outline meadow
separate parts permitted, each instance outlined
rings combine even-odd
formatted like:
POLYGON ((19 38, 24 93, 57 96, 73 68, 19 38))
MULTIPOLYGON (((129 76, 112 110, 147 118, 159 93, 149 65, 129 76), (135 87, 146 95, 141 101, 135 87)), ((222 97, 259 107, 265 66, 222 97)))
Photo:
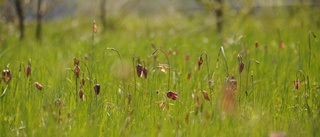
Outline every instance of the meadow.
POLYGON ((223 33, 219 36, 215 31, 215 18, 210 14, 204 13, 194 16, 160 16, 150 17, 128 16, 124 18, 110 18, 110 24, 104 33, 98 20, 90 18, 78 18, 44 22, 43 27, 43 38, 41 42, 36 41, 34 36, 35 24, 27 23, 26 39, 19 41, 17 27, 13 24, 1 23, 0 29, 1 33, 0 68, 2 72, 0 106, 0 128, 1 136, 222 136, 271 136, 275 135, 296 136, 320 136, 320 106, 319 97, 320 79, 319 68, 320 48, 317 36, 320 36, 319 28, 311 18, 311 12, 305 9, 292 14, 279 10, 276 15, 271 13, 259 16, 232 16, 225 20, 223 33), (97 20, 97 33, 93 32, 93 20, 97 20))

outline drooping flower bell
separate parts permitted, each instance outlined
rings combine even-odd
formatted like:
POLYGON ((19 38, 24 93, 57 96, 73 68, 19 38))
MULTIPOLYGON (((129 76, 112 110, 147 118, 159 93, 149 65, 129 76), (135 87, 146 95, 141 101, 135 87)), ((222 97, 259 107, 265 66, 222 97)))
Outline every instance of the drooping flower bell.
POLYGON ((43 87, 40 83, 36 82, 34 83, 36 87, 38 90, 42 90, 43 88, 43 87))
POLYGON ((28 66, 26 68, 26 74, 28 78, 31 74, 31 59, 29 59, 28 64, 28 66))
POLYGON ((10 70, 8 69, 4 70, 2 72, 2 80, 6 83, 7 83, 11 80, 12 76, 10 70))
POLYGON ((85 96, 84 97, 84 92, 81 88, 78 93, 81 100, 84 100, 85 96))
POLYGON ((171 100, 175 100, 179 98, 179 96, 176 92, 170 91, 167 93, 167 97, 173 99, 171 100))
POLYGON ((241 74, 244 68, 244 64, 241 60, 241 62, 239 62, 239 74, 241 74))
POLYGON ((203 65, 203 61, 202 57, 199 57, 198 60, 198 70, 200 70, 202 63, 203 65))
POLYGON ((100 91, 100 84, 95 84, 94 87, 95 94, 98 95, 100 91))
POLYGON ((297 91, 300 87, 301 85, 301 84, 299 79, 295 79, 297 80, 294 80, 294 86, 297 91))
POLYGON ((148 69, 147 68, 143 68, 143 74, 146 80, 148 77, 148 69))
POLYGON ((210 99, 208 93, 209 92, 203 91, 202 92, 203 96, 205 100, 210 101, 210 99))
POLYGON ((77 78, 79 78, 80 72, 80 68, 77 64, 74 68, 74 72, 77 78))
POLYGON ((92 31, 95 33, 97 33, 97 26, 95 21, 94 20, 92 27, 92 31))
POLYGON ((143 66, 140 64, 139 63, 136 67, 137 75, 138 77, 142 77, 143 71, 143 66))

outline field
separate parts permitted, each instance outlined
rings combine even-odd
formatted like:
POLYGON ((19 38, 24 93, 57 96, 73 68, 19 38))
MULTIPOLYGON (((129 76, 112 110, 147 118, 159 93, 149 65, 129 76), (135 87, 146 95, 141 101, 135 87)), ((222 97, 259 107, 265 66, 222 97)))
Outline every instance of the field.
POLYGON ((319 100, 320 78, 319 68, 320 48, 318 40, 315 36, 320 36, 319 28, 313 19, 320 19, 314 16, 306 9, 292 14, 279 10, 274 14, 233 17, 226 19, 222 36, 215 33, 215 18, 210 14, 204 13, 192 16, 177 15, 173 16, 148 17, 130 16, 123 18, 110 18, 109 28, 103 33, 97 19, 97 34, 92 29, 93 18, 79 18, 44 22, 41 42, 36 41, 34 35, 35 25, 27 22, 26 39, 19 42, 17 25, 1 23, 0 33, 0 68, 2 72, 0 106, 0 128, 1 136, 272 136, 276 135, 295 136, 320 136, 320 104, 319 100), (145 68, 149 71, 138 78, 137 69, 140 73, 145 68))

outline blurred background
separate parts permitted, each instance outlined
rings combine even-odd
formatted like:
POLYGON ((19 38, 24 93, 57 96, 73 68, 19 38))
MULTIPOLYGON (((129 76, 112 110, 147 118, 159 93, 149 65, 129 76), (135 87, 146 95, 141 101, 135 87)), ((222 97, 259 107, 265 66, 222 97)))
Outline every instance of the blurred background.
POLYGON ((108 27, 113 28, 119 23, 118 21, 122 19, 135 17, 143 19, 168 18, 174 17, 193 18, 201 17, 210 19, 210 26, 214 27, 214 31, 219 34, 223 33, 223 28, 234 23, 236 18, 238 24, 250 17, 255 17, 261 21, 266 20, 286 20, 286 18, 295 18, 297 14, 304 16, 308 19, 313 27, 320 27, 319 11, 320 1, 318 0, 89 0, 32 0, 0 0, 0 19, 1 23, 15 24, 22 34, 21 39, 23 39, 24 27, 25 24, 35 24, 37 31, 37 38, 40 39, 42 22, 52 22, 64 20, 72 20, 80 18, 85 18, 91 20, 96 20, 105 31, 108 27))

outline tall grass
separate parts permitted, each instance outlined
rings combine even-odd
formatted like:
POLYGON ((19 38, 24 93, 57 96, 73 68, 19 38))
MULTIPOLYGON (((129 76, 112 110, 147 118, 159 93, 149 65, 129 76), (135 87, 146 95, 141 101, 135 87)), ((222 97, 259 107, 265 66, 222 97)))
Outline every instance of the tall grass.
POLYGON ((224 29, 222 41, 214 35, 214 26, 205 22, 214 22, 213 18, 204 18, 190 19, 182 17, 164 18, 159 21, 148 20, 148 28, 144 27, 146 21, 139 18, 122 18, 117 24, 116 30, 110 30, 103 34, 99 33, 92 33, 91 25, 87 19, 64 21, 60 23, 48 23, 43 26, 47 37, 44 37, 41 45, 31 39, 26 39, 22 42, 18 41, 17 34, 12 32, 5 24, 0 26, 3 33, 8 34, 1 37, 0 66, 3 71, 9 63, 9 68, 12 74, 12 78, 7 87, 2 79, 0 85, 1 91, 6 91, 0 99, 0 131, 3 136, 176 136, 265 136, 275 133, 283 133, 289 136, 319 136, 319 87, 319 67, 315 60, 320 57, 316 52, 320 51, 318 40, 314 39, 310 44, 308 37, 309 31, 319 34, 318 29, 308 19, 304 12, 292 17, 284 16, 287 20, 265 20, 254 16, 243 19, 235 18, 235 23, 224 29), (221 102, 223 95, 226 80, 232 73, 238 82, 237 88, 234 92, 241 101, 234 101, 239 108, 234 111, 229 115, 224 115, 221 102), (98 97, 95 95, 93 84, 85 84, 83 88, 86 98, 82 101, 75 101, 75 84, 83 77, 87 81, 97 79, 101 87, 98 97), (143 67, 149 67, 148 78, 138 78, 135 73, 135 68, 129 63, 132 57, 139 57, 144 61, 143 67), (301 88, 296 89, 294 83, 296 77, 297 70, 305 70, 308 65, 309 85, 300 76, 301 88), (71 80, 75 77, 75 73, 67 69, 74 66, 72 60, 75 56, 80 59, 81 72, 78 81, 71 80), (25 72, 21 70, 21 62, 25 63, 28 59, 32 60, 32 79, 27 79, 25 72), (197 93, 211 78, 214 86, 209 85, 210 93, 210 101, 197 93), (240 82, 238 60, 239 53, 244 64, 244 81, 240 82), (205 70, 198 71, 198 58, 205 50, 205 70), (170 90, 179 93, 179 98, 175 100, 168 99, 166 93, 170 90), (152 43, 168 56, 157 53, 157 62, 151 55, 154 51, 152 43), (38 91, 35 85, 27 86, 29 81, 42 83, 43 89, 38 91), (168 64, 170 68, 165 73, 158 69, 158 64, 168 64), (278 29, 281 34, 281 40, 285 44, 285 48, 279 48, 278 29), (87 61, 88 53, 94 54, 94 60, 87 61), (114 50, 107 47, 114 47, 119 56, 107 51, 114 50), (312 55, 308 53, 308 43, 312 46, 312 55), (252 65, 252 59, 259 61, 260 65, 252 65), (171 49, 176 50, 176 54, 168 54, 171 49), (191 79, 187 78, 188 72, 192 72, 191 79), (87 71, 83 64, 90 64, 87 71), (184 60, 187 53, 189 57, 189 61, 184 60), (255 41, 259 41, 259 46, 255 46, 255 41), (221 51, 224 56, 217 56, 221 51), (94 96, 96 101, 91 103, 94 96), (118 58, 121 57, 121 66, 118 58), (248 95, 244 96, 245 90, 248 95))

